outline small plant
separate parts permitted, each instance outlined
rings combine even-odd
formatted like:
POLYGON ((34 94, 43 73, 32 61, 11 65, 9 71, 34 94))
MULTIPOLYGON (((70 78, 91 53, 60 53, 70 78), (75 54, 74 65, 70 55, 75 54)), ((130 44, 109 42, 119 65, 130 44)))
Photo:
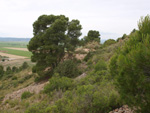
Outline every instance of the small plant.
POLYGON ((30 97, 34 94, 28 91, 25 91, 23 94, 22 92, 21 99, 25 99, 30 97))

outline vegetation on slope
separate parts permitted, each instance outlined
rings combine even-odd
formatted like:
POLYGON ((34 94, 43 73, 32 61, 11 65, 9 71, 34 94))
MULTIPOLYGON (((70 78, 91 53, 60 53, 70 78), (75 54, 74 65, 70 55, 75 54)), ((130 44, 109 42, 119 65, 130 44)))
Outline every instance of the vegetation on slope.
POLYGON ((150 65, 150 20, 150 16, 146 16, 146 17, 141 19, 138 25, 139 27, 139 31, 137 31, 129 36, 129 40, 128 40, 123 48, 119 50, 117 54, 111 59, 110 66, 110 72, 111 74, 117 82, 116 85, 121 96, 126 103, 132 107, 136 107, 137 110, 143 113, 147 113, 150 112, 150 111, 148 108, 150 105, 150 89, 149 91, 150 85, 150 71, 149 73, 150 65))
MULTIPOLYGON (((39 75, 43 77, 46 72, 46 76, 49 77, 49 81, 44 88, 44 90, 38 94, 31 94, 31 92, 25 92, 21 95, 25 98, 20 101, 18 99, 14 100, 7 100, 2 106, 2 112, 9 112, 13 111, 17 112, 34 113, 92 113, 90 112, 99 113, 106 113, 125 104, 130 105, 135 111, 144 113, 149 111, 150 101, 150 94, 149 90, 150 86, 149 76, 150 60, 149 61, 150 53, 150 17, 148 16, 140 20, 139 25, 139 30, 132 31, 130 35, 125 35, 119 40, 117 42, 113 40, 107 40, 103 45, 98 43, 96 46, 94 42, 87 43, 83 48, 88 47, 88 53, 81 51, 83 50, 73 52, 71 48, 68 47, 67 54, 71 56, 64 60, 65 48, 63 44, 64 42, 67 45, 71 40, 72 34, 71 31, 67 31, 71 34, 66 35, 66 30, 80 30, 75 29, 71 29, 72 27, 74 28, 80 22, 74 21, 69 22, 65 16, 56 16, 52 15, 48 16, 42 15, 34 24, 35 29, 34 31, 35 35, 28 47, 30 51, 34 52, 32 60, 35 60, 37 64, 33 68, 32 72, 38 72, 39 75), (73 27, 68 26, 70 29, 68 29, 63 27, 65 31, 57 30, 61 32, 56 32, 59 24, 64 25, 66 21, 73 27), (84 60, 76 60, 72 53, 77 54, 87 54, 84 60), (59 39, 59 33, 63 33, 64 40, 59 39), (51 23, 45 23, 45 20, 52 22, 52 26, 46 26, 51 23), (76 79, 82 73, 87 76, 76 79), (55 49, 59 49, 60 46, 62 51, 56 53, 55 49), (87 67, 85 70, 81 65, 85 64, 87 67), (48 43, 52 44, 54 46, 48 46, 48 43), (60 52, 64 55, 59 56, 60 52), (64 23, 61 23, 60 20, 63 20, 64 23), (43 34, 43 30, 45 30, 45 34, 43 34), (49 38, 49 42, 45 42, 49 38), (7 110, 5 108, 8 103, 7 110), (40 43, 35 43, 40 40, 40 43), (71 39, 65 40, 70 37, 71 39), (41 23, 43 26, 39 26, 41 23), (37 51, 32 51, 35 49, 37 51), (55 38, 52 36, 56 36, 55 38), (53 40, 56 38, 57 40, 53 40), (48 54, 51 53, 52 55, 48 54)), ((6 94, 7 89, 2 89, 2 95, 6 94)), ((16 72, 19 81, 21 75, 16 72)), ((6 81, 1 81, 2 85, 4 82, 6 85, 6 81)), ((77 45, 84 44, 83 43, 76 43, 77 45)), ((0 67, 0 70, 3 70, 3 67, 0 67)), ((28 80, 33 80, 33 75, 31 79, 28 80)), ((100 33, 95 31, 94 31, 94 33, 100 33)), ((23 81, 23 84, 27 83, 23 81)), ((3 71, 0 72, 3 74, 3 71)), ((97 35, 98 37, 101 35, 97 35)), ((17 78, 13 78, 14 80, 17 78)))

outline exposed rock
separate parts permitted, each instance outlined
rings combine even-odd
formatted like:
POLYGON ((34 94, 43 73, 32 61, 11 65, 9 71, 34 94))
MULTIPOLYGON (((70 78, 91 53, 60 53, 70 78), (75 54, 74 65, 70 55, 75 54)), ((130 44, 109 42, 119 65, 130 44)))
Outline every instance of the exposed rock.
POLYGON ((132 111, 128 106, 129 105, 123 105, 123 106, 114 110, 109 112, 110 113, 133 113, 133 109, 132 111))

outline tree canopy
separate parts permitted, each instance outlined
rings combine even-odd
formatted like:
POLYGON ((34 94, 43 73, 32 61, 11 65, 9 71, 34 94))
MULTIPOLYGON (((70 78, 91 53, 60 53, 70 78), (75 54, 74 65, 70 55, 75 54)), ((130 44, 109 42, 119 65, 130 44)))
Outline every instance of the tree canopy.
POLYGON ((36 72, 40 75, 43 74, 44 70, 49 67, 51 71, 52 70, 58 65, 58 64, 61 60, 65 54, 65 49, 67 49, 67 51, 73 51, 78 44, 79 39, 78 39, 81 34, 81 31, 82 27, 80 24, 79 20, 75 20, 69 21, 69 18, 62 15, 54 16, 56 15, 42 15, 34 22, 33 27, 33 32, 34 36, 33 37, 30 41, 28 45, 28 50, 31 51, 33 55, 32 54, 31 60, 34 62, 36 62, 36 66, 34 68, 34 72, 36 72))
POLYGON ((104 45, 104 47, 108 46, 117 42, 113 39, 109 39, 105 41, 103 45, 104 45))
POLYGON ((99 31, 93 30, 89 30, 88 34, 86 34, 88 35, 84 37, 85 42, 96 41, 100 43, 100 35, 99 31))

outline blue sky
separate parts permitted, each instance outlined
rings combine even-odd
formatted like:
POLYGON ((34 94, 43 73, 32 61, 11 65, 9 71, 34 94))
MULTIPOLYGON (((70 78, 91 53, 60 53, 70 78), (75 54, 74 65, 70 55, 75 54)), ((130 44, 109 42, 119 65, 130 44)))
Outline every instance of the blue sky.
POLYGON ((58 15, 62 14, 68 17, 69 17, 70 20, 74 19, 78 19, 83 27, 82 32, 83 33, 82 37, 86 35, 89 30, 96 30, 100 32, 102 40, 103 39, 108 39, 112 38, 115 39, 122 36, 124 33, 129 34, 134 28, 138 29, 137 24, 141 16, 145 16, 150 13, 150 1, 148 0, 0 0, 0 5, 1 3, 0 10, 0 37, 20 37, 24 38, 25 37, 29 37, 27 38, 33 37, 33 30, 32 25, 35 20, 41 15, 45 14, 49 15, 51 14, 58 15))

